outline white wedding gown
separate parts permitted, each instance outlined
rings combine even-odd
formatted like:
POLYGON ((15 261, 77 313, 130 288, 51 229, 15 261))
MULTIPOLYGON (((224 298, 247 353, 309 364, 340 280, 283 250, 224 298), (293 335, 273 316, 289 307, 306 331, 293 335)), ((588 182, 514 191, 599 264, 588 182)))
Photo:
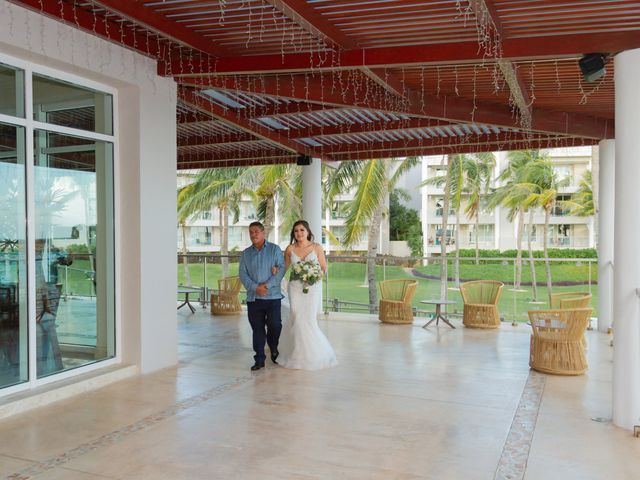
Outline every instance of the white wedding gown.
MULTIPOLYGON (((303 282, 295 280, 288 283, 287 296, 282 302, 282 311, 283 327, 278 348, 279 352, 278 363, 285 368, 309 370, 317 370, 337 365, 337 359, 332 347, 318 325, 317 316, 321 308, 321 294, 322 282, 309 286, 309 293, 303 293, 303 282)), ((291 264, 301 261, 295 253, 291 251, 291 264)), ((317 254, 313 251, 304 260, 317 260, 317 254)))

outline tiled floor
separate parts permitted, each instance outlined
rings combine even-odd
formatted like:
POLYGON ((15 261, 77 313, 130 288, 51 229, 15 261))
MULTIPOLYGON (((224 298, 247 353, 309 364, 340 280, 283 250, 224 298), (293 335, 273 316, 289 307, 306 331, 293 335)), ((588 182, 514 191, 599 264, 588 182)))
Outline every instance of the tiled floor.
POLYGON ((640 440, 608 423, 594 422, 591 417, 611 417, 611 349, 608 336, 588 331, 590 371, 582 377, 556 377, 528 372, 529 327, 504 325, 498 331, 481 331, 462 328, 382 325, 370 317, 333 314, 320 324, 336 350, 340 364, 336 368, 315 372, 291 371, 273 365, 252 375, 248 368, 252 363, 250 328, 245 317, 213 317, 199 310, 195 315, 179 310, 180 365, 153 374, 129 379, 77 397, 0 421, 0 475, 8 478, 77 479, 435 479, 640 479, 640 440))

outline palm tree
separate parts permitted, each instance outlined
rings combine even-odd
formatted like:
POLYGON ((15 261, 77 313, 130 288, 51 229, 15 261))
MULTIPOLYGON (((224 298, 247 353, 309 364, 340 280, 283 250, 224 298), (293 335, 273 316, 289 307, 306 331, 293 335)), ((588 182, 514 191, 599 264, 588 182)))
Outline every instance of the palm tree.
MULTIPOLYGON (((269 238, 270 231, 274 228, 276 208, 285 215, 280 224, 284 230, 288 229, 293 223, 301 217, 302 209, 301 199, 302 195, 302 169, 294 164, 277 164, 279 165, 258 166, 252 167, 243 172, 240 181, 254 190, 258 217, 264 224, 266 237, 269 238)), ((273 240, 278 244, 278 239, 273 240)))
POLYGON ((595 215, 595 211, 593 189, 593 180, 591 171, 587 170, 580 181, 577 192, 572 196, 571 200, 564 203, 569 206, 571 215, 582 216, 591 216, 595 215))
MULTIPOLYGON (((532 206, 527 205, 527 200, 532 188, 528 178, 530 165, 538 159, 547 157, 538 150, 525 150, 508 152, 508 164, 498 177, 497 181, 505 183, 495 189, 490 197, 488 206, 492 209, 499 205, 506 207, 508 212, 507 217, 509 221, 518 220, 517 235, 514 288, 518 289, 521 283, 522 269, 522 243, 525 215, 532 206)), ((534 289, 534 300, 537 296, 535 276, 535 267, 531 245, 533 214, 530 212, 530 223, 528 231, 529 242, 529 257, 534 289)))
POLYGON ((243 194, 249 194, 250 190, 243 185, 242 180, 241 169, 237 167, 230 168, 208 169, 202 170, 194 177, 194 181, 178 191, 178 217, 179 223, 182 227, 183 237, 183 261, 186 282, 190 282, 188 269, 185 229, 186 220, 195 214, 210 211, 215 207, 218 209, 220 217, 221 235, 221 249, 223 276, 228 276, 228 218, 231 212, 234 217, 234 222, 238 222, 239 214, 239 204, 243 194))
POLYGON ((349 206, 345 223, 345 234, 342 239, 342 243, 347 247, 351 247, 358 242, 364 233, 368 230, 367 267, 367 278, 369 289, 369 304, 370 312, 374 313, 377 306, 377 291, 375 267, 379 233, 388 195, 403 174, 418 163, 418 159, 414 157, 409 157, 397 163, 396 170, 392 171, 393 159, 376 159, 365 161, 346 161, 341 163, 337 169, 331 172, 327 188, 327 199, 331 202, 338 194, 355 189, 354 199, 349 206))
POLYGON ((555 205, 559 189, 564 186, 568 185, 569 179, 560 180, 557 176, 553 168, 552 162, 547 158, 538 158, 527 167, 528 173, 527 175, 531 192, 524 203, 528 207, 540 206, 545 213, 545 220, 543 234, 543 248, 545 260, 545 268, 547 280, 547 287, 549 298, 551 302, 552 282, 550 266, 548 255, 548 233, 550 216, 555 205))
POLYGON ((488 193, 490 185, 492 173, 496 163, 495 157, 493 153, 477 153, 465 157, 464 168, 466 177, 465 190, 469 195, 468 205, 465 210, 465 214, 470 218, 474 218, 475 222, 476 236, 475 234, 476 265, 479 264, 479 219, 481 207, 481 199, 488 193))
POLYGON ((420 186, 430 185, 443 187, 445 196, 443 200, 443 209, 442 213, 443 223, 443 233, 441 239, 441 256, 443 251, 442 246, 444 243, 444 252, 446 257, 446 227, 448 223, 448 215, 450 209, 454 209, 456 213, 456 222, 454 242, 455 246, 454 274, 456 286, 459 286, 460 281, 459 268, 459 250, 460 210, 463 192, 465 191, 465 165, 468 161, 466 155, 449 155, 447 159, 447 169, 445 175, 439 175, 428 179, 421 183, 420 186))

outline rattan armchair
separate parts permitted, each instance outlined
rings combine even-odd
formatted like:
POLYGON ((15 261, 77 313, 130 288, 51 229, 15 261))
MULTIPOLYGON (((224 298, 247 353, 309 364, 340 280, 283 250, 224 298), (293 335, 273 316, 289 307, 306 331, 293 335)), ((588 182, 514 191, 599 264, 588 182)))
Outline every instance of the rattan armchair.
POLYGON ((592 295, 584 292, 563 292, 550 295, 551 305, 551 309, 564 309, 585 308, 589 307, 591 301, 592 295))
POLYGON ((408 279, 401 279, 397 280, 387 280, 379 283, 380 287, 381 297, 379 303, 379 318, 381 322, 395 324, 409 324, 413 322, 413 315, 412 300, 417 287, 417 281, 408 279))
POLYGON ((588 367, 585 352, 583 337, 586 328, 592 311, 590 308, 579 308, 575 309, 560 309, 528 311, 533 332, 530 342, 530 353, 529 364, 532 369, 546 373, 562 375, 579 375, 584 373, 588 367))
POLYGON ((218 281, 218 293, 211 293, 211 313, 221 315, 241 313, 241 305, 239 295, 241 285, 240 276, 233 276, 220 279, 218 281))
POLYGON ((501 295, 503 286, 502 282, 486 280, 479 280, 462 283, 459 287, 464 301, 463 318, 463 323, 466 327, 477 328, 497 328, 500 323, 500 319, 497 305, 501 295))

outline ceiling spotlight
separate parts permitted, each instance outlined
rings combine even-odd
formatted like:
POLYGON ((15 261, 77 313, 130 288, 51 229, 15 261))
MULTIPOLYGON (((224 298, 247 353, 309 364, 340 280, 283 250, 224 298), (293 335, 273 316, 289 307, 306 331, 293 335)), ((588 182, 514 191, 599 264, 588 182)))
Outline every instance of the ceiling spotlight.
POLYGON ((586 82, 594 82, 603 77, 606 73, 605 65, 607 60, 607 54, 601 53, 589 53, 584 55, 579 61, 580 69, 586 82))

